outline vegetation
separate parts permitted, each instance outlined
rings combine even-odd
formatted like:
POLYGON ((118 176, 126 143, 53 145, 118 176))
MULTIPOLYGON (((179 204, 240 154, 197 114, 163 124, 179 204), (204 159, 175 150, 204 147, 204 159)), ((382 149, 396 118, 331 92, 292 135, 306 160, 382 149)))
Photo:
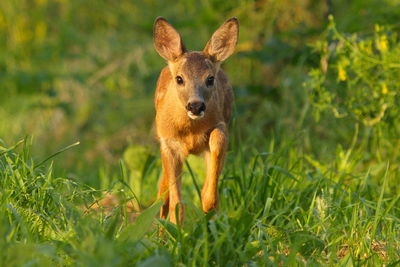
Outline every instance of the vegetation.
POLYGON ((400 125, 400 80, 399 4, 396 0, 336 1, 289 0, 275 1, 128 1, 0 0, 0 266, 110 266, 241 265, 262 266, 299 265, 394 266, 400 263, 400 125), (231 126, 230 145, 225 167, 219 184, 220 212, 205 215, 201 212, 199 194, 204 174, 202 159, 189 157, 183 176, 183 196, 186 207, 185 225, 176 226, 157 219, 160 202, 156 199, 157 183, 161 170, 158 148, 152 134, 154 111, 152 98, 157 77, 164 63, 154 50, 152 43, 152 26, 155 16, 165 16, 181 32, 188 49, 200 50, 214 30, 228 17, 237 16, 241 22, 240 39, 236 54, 224 65, 235 91, 235 113, 231 126))

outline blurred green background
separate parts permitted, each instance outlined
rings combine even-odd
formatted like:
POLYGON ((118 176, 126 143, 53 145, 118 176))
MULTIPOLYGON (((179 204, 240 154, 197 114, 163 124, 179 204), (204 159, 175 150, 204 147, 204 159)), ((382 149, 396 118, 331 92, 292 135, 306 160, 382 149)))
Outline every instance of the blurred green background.
MULTIPOLYGON (((306 154, 311 165, 318 168, 346 154, 342 146, 350 146, 357 128, 358 134, 354 145, 358 152, 357 168, 364 171, 370 168, 383 169, 382 160, 399 161, 398 123, 383 122, 373 126, 364 125, 351 116, 339 119, 326 110, 314 117, 314 98, 309 97, 315 83, 309 83, 309 71, 313 68, 323 68, 323 53, 315 47, 327 38, 328 14, 334 15, 337 30, 348 35, 358 33, 361 38, 374 38, 374 25, 390 25, 391 36, 399 30, 400 10, 398 0, 319 1, 315 0, 228 1, 214 0, 203 1, 191 0, 183 1, 81 0, 2 0, 0 4, 0 137, 8 146, 27 136, 32 136, 34 156, 39 160, 72 143, 80 140, 80 145, 60 155, 55 164, 58 173, 77 178, 96 188, 107 188, 118 171, 118 161, 123 158, 132 176, 143 174, 147 165, 158 165, 158 146, 154 138, 153 125, 154 113, 153 98, 157 77, 165 63, 155 51, 152 42, 152 26, 156 16, 164 16, 179 30, 187 47, 192 50, 201 50, 215 29, 229 17, 236 16, 240 21, 240 38, 236 53, 223 65, 233 86, 236 98, 232 131, 237 138, 232 138, 233 143, 239 139, 254 150, 262 151, 270 140, 280 143, 285 140, 294 140, 300 155, 306 154)), ((335 62, 332 76, 325 78, 338 85, 335 62)), ((160 168, 150 168, 154 173, 148 177, 158 178, 160 168)), ((398 103, 398 95, 394 94, 393 104, 398 103)), ((381 80, 371 80, 372 84, 381 84, 381 80)), ((148 195, 155 194, 154 182, 152 188, 148 195)))

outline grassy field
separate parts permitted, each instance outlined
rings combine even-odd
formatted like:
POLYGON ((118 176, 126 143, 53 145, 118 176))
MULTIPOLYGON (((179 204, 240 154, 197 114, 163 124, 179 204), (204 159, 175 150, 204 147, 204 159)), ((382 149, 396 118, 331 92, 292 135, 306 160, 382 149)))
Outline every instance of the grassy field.
POLYGON ((324 266, 396 266, 400 264, 400 66, 400 5, 396 0, 338 1, 287 0, 275 1, 122 1, 6 0, 0 3, 0 266, 324 266), (183 175, 183 200, 186 207, 185 225, 177 226, 157 218, 160 204, 156 197, 161 164, 153 128, 154 110, 152 97, 159 72, 165 63, 155 52, 152 43, 152 25, 155 18, 161 15, 169 19, 181 33, 188 49, 200 50, 218 25, 233 15, 241 21, 240 38, 236 53, 223 66, 231 80, 236 98, 228 154, 224 170, 219 182, 220 212, 204 215, 201 210, 199 194, 203 180, 204 168, 201 158, 189 157, 183 175))

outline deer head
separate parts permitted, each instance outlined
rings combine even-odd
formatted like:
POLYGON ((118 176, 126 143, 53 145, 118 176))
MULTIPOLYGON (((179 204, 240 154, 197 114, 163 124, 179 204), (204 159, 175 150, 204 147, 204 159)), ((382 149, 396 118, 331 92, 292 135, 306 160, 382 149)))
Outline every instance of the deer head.
POLYGON ((203 50, 204 51, 190 51, 186 49, 179 34, 166 19, 160 17, 155 20, 153 37, 156 51, 167 61, 173 78, 172 85, 168 90, 176 90, 179 100, 178 104, 185 108, 190 119, 195 120, 202 119, 207 111, 207 107, 213 95, 213 91, 218 90, 218 73, 221 63, 229 57, 233 52, 238 39, 239 26, 237 18, 230 18, 215 31, 203 50))

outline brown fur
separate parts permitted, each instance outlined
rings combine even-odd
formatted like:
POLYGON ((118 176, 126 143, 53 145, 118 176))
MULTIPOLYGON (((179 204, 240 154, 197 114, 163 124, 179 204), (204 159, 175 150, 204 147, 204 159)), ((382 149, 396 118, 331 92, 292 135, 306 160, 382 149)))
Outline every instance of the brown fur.
POLYGON ((180 194, 182 165, 184 160, 189 154, 204 155, 207 167, 207 173, 202 192, 202 205, 205 213, 218 207, 218 177, 222 171, 228 140, 228 131, 227 127, 231 114, 233 98, 232 89, 224 72, 220 67, 221 62, 232 54, 237 41, 238 33, 238 23, 235 17, 225 22, 213 35, 202 52, 186 51, 178 33, 164 18, 158 18, 155 23, 154 30, 154 41, 156 49, 162 57, 168 61, 168 66, 163 68, 159 77, 155 94, 156 122, 156 132, 160 142, 163 171, 160 182, 158 196, 164 198, 164 204, 161 209, 160 217, 165 219, 170 212, 170 219, 172 223, 183 222, 184 212, 180 194), (206 108, 204 116, 198 119, 189 118, 186 104, 193 99, 199 99, 205 102, 206 108), (214 85, 208 86, 205 82, 207 78, 214 76, 214 85), (181 76, 185 82, 181 85, 177 84, 176 77, 181 76), (176 218, 176 207, 179 207, 179 218, 176 218))

